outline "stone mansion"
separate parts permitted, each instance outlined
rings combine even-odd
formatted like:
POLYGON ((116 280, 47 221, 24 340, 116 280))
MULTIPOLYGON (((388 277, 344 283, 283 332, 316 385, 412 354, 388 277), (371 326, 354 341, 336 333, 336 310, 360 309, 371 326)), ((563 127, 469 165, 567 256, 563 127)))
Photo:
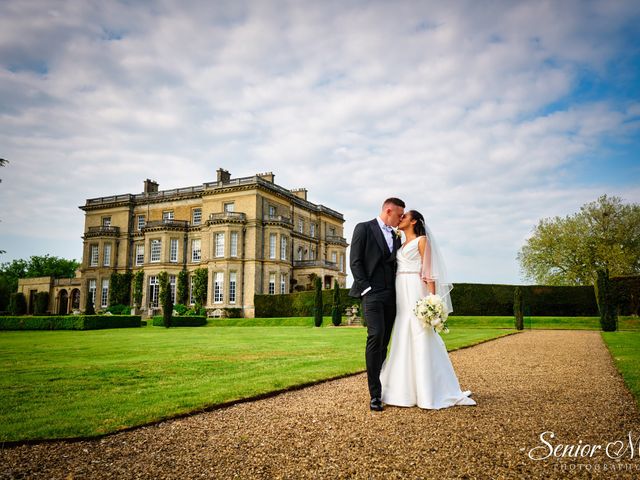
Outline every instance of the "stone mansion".
POLYGON ((52 313, 67 313, 86 304, 86 295, 90 295, 97 311, 108 307, 110 277, 111 273, 144 270, 143 309, 148 313, 159 307, 159 288, 158 275, 162 270, 168 272, 174 297, 177 277, 182 268, 192 272, 200 267, 208 270, 207 302, 205 306, 211 315, 223 315, 226 308, 240 308, 244 317, 254 317, 254 294, 278 294, 311 287, 311 278, 321 277, 324 288, 332 288, 335 279, 344 288, 346 281, 346 240, 343 235, 344 219, 341 213, 307 200, 307 190, 303 188, 290 190, 276 184, 272 173, 257 174, 249 177, 233 178, 225 169, 218 169, 216 181, 196 186, 160 191, 156 182, 146 179, 143 193, 118 195, 89 199, 80 207, 85 213, 82 263, 76 279, 22 279, 18 290, 24 293, 30 309, 35 291, 50 291, 50 309, 52 313))

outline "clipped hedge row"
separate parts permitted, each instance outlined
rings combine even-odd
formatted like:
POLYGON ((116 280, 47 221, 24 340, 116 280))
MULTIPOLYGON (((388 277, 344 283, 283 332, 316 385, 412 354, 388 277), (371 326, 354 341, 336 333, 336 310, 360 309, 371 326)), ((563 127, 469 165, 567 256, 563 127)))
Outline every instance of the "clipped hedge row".
MULTIPOLYGON (((172 316, 171 321, 171 327, 194 327, 203 326, 207 324, 207 318, 204 316, 172 316)), ((164 321, 162 316, 153 316, 153 326, 159 326, 164 327, 164 321)))
POLYGON ((128 315, 74 315, 70 316, 8 316, 0 317, 0 330, 89 330, 119 328, 135 328, 141 326, 141 317, 128 315))
MULTIPOLYGON (((530 316, 598 316, 598 309, 593 286, 521 286, 524 315, 530 316)), ((455 285, 452 291, 453 315, 476 316, 513 316, 513 303, 516 285, 475 284, 461 283, 455 285)), ((304 291, 282 295, 258 295, 254 297, 256 317, 265 318, 295 316, 313 316, 314 291, 304 291)), ((345 308, 354 304, 359 304, 360 300, 348 296, 348 289, 340 289, 341 312, 344 312, 345 308)), ((328 317, 331 313, 333 290, 323 290, 323 314, 328 317)))
POLYGON ((618 314, 621 315, 640 315, 640 276, 626 276, 624 277, 614 277, 610 279, 610 284, 614 298, 617 300, 618 314))

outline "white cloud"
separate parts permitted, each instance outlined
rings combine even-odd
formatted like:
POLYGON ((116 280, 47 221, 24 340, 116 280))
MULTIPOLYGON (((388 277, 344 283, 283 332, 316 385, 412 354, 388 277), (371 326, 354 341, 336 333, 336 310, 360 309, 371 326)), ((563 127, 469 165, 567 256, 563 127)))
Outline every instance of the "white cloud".
POLYGON ((608 140, 624 141, 638 135, 638 103, 611 94, 573 101, 574 92, 585 74, 606 83, 609 62, 633 55, 626 42, 640 19, 637 2, 382 2, 163 2, 152 4, 65 2, 14 1, 0 5, 0 142, 12 164, 1 171, 0 200, 4 206, 0 232, 12 237, 22 235, 42 239, 42 252, 23 251, 19 244, 1 245, 11 258, 46 252, 48 237, 69 238, 69 250, 48 253, 79 257, 83 218, 77 207, 90 197, 139 191, 146 177, 157 179, 163 189, 192 185, 213 179, 218 166, 226 167, 237 177, 270 170, 284 187, 308 187, 310 199, 345 213, 348 238, 356 222, 375 216, 384 197, 396 194, 424 212, 441 240, 455 281, 518 282, 517 251, 539 217, 568 214, 605 192, 640 202, 640 192, 627 183, 581 182, 582 155, 596 155, 608 140))

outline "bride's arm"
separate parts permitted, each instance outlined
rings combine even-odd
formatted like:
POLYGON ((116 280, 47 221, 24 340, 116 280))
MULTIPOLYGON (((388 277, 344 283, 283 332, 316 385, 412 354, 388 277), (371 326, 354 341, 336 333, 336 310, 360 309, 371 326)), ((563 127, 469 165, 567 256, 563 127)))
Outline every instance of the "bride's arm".
MULTIPOLYGON (((421 259, 424 259, 425 257, 424 253, 426 248, 431 248, 427 244, 427 239, 425 235, 419 239, 418 244, 419 251, 421 259)), ((435 294, 435 282, 432 280, 427 280, 423 278, 423 281, 426 283, 429 293, 435 294)))

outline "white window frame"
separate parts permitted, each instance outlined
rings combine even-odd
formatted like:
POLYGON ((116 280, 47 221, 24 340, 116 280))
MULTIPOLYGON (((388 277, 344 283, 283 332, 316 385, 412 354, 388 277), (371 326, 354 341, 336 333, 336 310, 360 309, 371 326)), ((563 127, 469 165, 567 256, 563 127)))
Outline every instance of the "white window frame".
POLYGON ((271 273, 270 275, 269 273, 269 279, 268 294, 270 295, 274 295, 275 293, 276 274, 275 273, 271 273))
POLYGON ((214 278, 214 299, 213 297, 214 304, 219 304, 223 303, 224 293, 224 272, 215 272, 213 276, 214 278))
POLYGON ((236 303, 237 281, 237 273, 233 271, 229 273, 229 302, 230 304, 234 304, 236 303))
POLYGON ((137 218, 137 230, 140 231, 146 226, 146 216, 144 215, 138 215, 137 218))
POLYGON ((189 276, 189 303, 190 305, 194 305, 195 303, 195 299, 193 295, 193 291, 194 277, 191 273, 189 276))
POLYGON ((345 258, 344 254, 341 253, 340 256, 340 271, 344 273, 345 269, 345 258))
POLYGON ((229 234, 231 235, 230 242, 230 256, 233 257, 238 257, 238 244, 239 234, 237 231, 233 231, 229 234))
POLYGON ((163 222, 169 222, 174 220, 174 211, 172 210, 162 211, 162 218, 163 222))
POLYGON ((286 294, 287 292, 286 290, 287 274, 283 273, 281 273, 280 292, 282 294, 286 294))
POLYGON ((149 295, 148 300, 148 304, 150 307, 157 308, 159 305, 159 281, 158 277, 154 275, 155 276, 149 276, 148 289, 149 295))
POLYGON ((304 233, 304 219, 300 218, 298 220, 298 232, 300 233, 304 233))
POLYGON ((111 266, 111 254, 112 248, 111 243, 106 243, 104 244, 103 253, 103 266, 107 267, 111 266))
POLYGON ((140 266, 144 264, 144 244, 137 244, 136 247, 136 266, 140 266))
POLYGON ((314 223, 310 223, 310 235, 311 237, 315 237, 316 229, 316 224, 314 223))
POLYGON ((202 221, 202 209, 200 208, 194 208, 192 211, 192 224, 195 225, 201 225, 202 221))
POLYGON ((277 234, 273 233, 272 232, 269 236, 269 258, 272 259, 276 259, 276 252, 277 234))
POLYGON ((331 254, 332 263, 338 264, 337 263, 337 252, 333 251, 331 254))
POLYGON ((99 263, 99 245, 97 244, 93 244, 91 245, 90 246, 90 264, 88 264, 92 267, 97 267, 99 263))
POLYGON ((162 243, 160 239, 151 239, 150 242, 150 263, 157 263, 161 261, 162 243))
POLYGON ((217 232, 214 237, 215 241, 215 257, 218 258, 223 258, 224 256, 224 252, 225 234, 222 232, 217 232))
POLYGON ((175 238, 171 238, 170 241, 170 252, 169 261, 173 263, 178 263, 178 259, 179 239, 175 238))
POLYGON ((282 235, 281 234, 280 251, 280 256, 281 260, 287 260, 288 243, 288 239, 286 236, 282 235))
POLYGON ((96 291, 97 287, 97 283, 96 279, 89 279, 88 295, 89 295, 91 300, 91 304, 95 305, 96 291))
POLYGON ((108 307, 109 282, 109 279, 104 279, 102 280, 101 301, 101 307, 103 308, 108 307))
POLYGON ((176 302, 176 295, 177 287, 176 289, 177 283, 177 276, 175 275, 170 275, 169 278, 170 288, 171 292, 171 296, 175 305, 176 302))
POLYGON ((110 216, 104 216, 106 217, 102 217, 102 226, 105 227, 110 227, 111 225, 111 221, 112 217, 110 216))
POLYGON ((226 202, 228 203, 224 203, 223 210, 226 213, 232 213, 235 211, 235 207, 234 202, 226 202))
POLYGON ((191 261, 197 263, 201 262, 201 239, 192 239, 191 244, 191 261))
POLYGON ((277 209, 275 206, 271 205, 269 205, 268 209, 270 218, 273 218, 277 216, 277 209))

